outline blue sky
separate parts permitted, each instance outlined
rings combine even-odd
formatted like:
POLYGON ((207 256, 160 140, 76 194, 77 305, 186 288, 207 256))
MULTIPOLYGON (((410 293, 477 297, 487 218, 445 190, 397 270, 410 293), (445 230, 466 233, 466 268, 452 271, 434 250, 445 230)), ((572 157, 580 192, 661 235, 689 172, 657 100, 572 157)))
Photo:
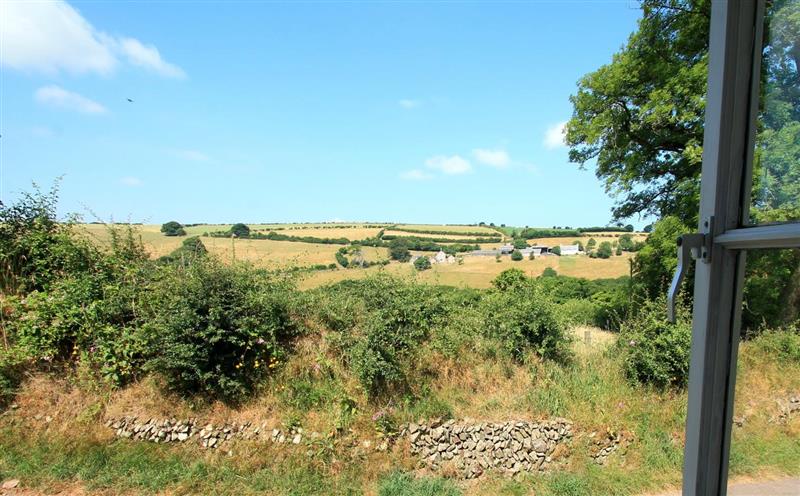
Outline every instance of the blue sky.
POLYGON ((357 220, 445 223, 491 222, 533 226, 606 224, 612 202, 592 172, 569 163, 557 129, 572 113, 568 98, 582 75, 608 62, 634 29, 640 13, 633 1, 537 2, 94 2, 3 2, 0 13, 2 87, 0 117, 3 202, 35 181, 46 186, 62 174, 62 211, 86 213, 87 208, 104 219, 157 223, 173 219, 183 222, 267 222, 357 220))

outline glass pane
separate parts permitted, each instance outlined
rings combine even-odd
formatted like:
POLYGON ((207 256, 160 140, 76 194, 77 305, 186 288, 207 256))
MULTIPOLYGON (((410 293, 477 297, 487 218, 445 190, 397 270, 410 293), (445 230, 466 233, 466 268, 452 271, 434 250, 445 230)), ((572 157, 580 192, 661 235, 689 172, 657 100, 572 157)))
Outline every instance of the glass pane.
POLYGON ((751 222, 755 224, 773 223, 800 220, 800 75, 797 70, 800 63, 800 0, 769 2, 765 24, 764 48, 762 53, 760 111, 758 118, 752 194, 751 222))
POLYGON ((751 488, 747 494, 798 494, 798 480, 784 478, 794 470, 786 463, 789 459, 795 468, 799 447, 797 434, 800 425, 800 313, 800 249, 780 250, 752 250, 747 253, 747 275, 745 281, 742 338, 738 352, 737 378, 731 441, 730 477, 732 481, 743 478, 765 479, 754 468, 756 463, 762 466, 761 473, 773 472, 780 483, 761 483, 751 488))

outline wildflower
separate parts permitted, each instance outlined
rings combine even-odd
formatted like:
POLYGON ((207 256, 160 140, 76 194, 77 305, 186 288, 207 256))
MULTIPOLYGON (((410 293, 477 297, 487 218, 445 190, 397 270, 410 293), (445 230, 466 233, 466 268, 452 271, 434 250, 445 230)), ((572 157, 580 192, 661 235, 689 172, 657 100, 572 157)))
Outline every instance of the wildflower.
POLYGON ((262 338, 258 338, 256 342, 257 344, 261 345, 265 344, 266 341, 262 338))
POLYGON ((635 346, 636 342, 633 340, 632 339, 629 343, 630 346, 635 346))

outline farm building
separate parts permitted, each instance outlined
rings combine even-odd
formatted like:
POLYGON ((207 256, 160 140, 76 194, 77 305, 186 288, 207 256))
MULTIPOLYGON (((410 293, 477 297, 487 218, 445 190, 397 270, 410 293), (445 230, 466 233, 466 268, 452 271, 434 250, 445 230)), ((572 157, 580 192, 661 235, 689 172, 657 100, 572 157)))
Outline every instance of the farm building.
POLYGON ((500 254, 511 254, 514 250, 515 249, 513 245, 509 244, 506 244, 500 247, 500 254))
POLYGON ((542 247, 526 247, 528 248, 521 249, 520 252, 523 256, 524 257, 530 257, 532 253, 534 257, 540 256, 542 253, 542 247))
POLYGON ((579 246, 577 245, 560 245, 561 255, 561 256, 565 256, 578 255, 579 253, 579 246))
POLYGON ((447 256, 444 251, 441 250, 435 254, 431 259, 431 262, 434 263, 438 264, 445 263, 447 260, 447 256))

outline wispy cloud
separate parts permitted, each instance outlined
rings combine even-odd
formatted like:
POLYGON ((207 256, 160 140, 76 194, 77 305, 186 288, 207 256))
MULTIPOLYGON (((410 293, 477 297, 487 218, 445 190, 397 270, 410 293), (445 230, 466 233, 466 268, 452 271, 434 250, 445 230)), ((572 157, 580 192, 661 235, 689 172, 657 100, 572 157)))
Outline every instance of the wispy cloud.
POLYGON ((3 21, 0 25, 0 36, 3 40, 3 55, 0 64, 24 72, 34 72, 54 75, 64 72, 75 74, 93 73, 110 76, 120 65, 122 56, 132 65, 145 68, 167 77, 184 77, 185 73, 178 67, 163 60, 155 46, 142 44, 138 39, 127 37, 114 37, 96 29, 72 6, 61 0, 46 1, 14 1, 2 3, 3 21))
POLYGON ((143 185, 143 181, 137 177, 131 176, 125 176, 120 179, 120 184, 130 187, 138 187, 143 185))
POLYGON ((35 100, 41 104, 48 105, 64 109, 90 114, 102 114, 108 111, 103 105, 81 95, 64 89, 55 85, 50 85, 38 89, 34 94, 35 100))
POLYGON ((398 104, 402 107, 406 109, 411 109, 419 107, 423 103, 419 100, 411 99, 402 99, 398 101, 398 104))
POLYGON ((477 162, 490 166, 498 168, 507 168, 511 163, 511 159, 509 155, 505 150, 499 149, 474 149, 472 152, 473 156, 477 162))
POLYGON ((546 131, 543 142, 544 146, 548 149, 555 149, 566 145, 565 138, 565 128, 568 121, 563 121, 549 127, 546 131))
POLYGON ((433 179, 433 175, 419 169, 413 169, 404 172, 400 174, 400 178, 405 180, 414 181, 421 181, 433 179))
POLYGON ((165 77, 178 78, 185 78, 185 72, 179 67, 164 60, 155 46, 151 45, 145 45, 133 38, 125 38, 120 41, 121 51, 125 54, 131 64, 137 66, 145 68, 165 77))
POLYGON ((197 150, 185 149, 179 150, 172 150, 172 154, 178 158, 185 160, 192 161, 200 161, 204 162, 210 160, 210 157, 206 154, 197 150))
POLYGON ((470 172, 472 169, 470 162, 458 155, 453 155, 451 156, 435 156, 426 160, 425 165, 429 168, 440 171, 445 174, 450 175, 457 175, 470 172))

